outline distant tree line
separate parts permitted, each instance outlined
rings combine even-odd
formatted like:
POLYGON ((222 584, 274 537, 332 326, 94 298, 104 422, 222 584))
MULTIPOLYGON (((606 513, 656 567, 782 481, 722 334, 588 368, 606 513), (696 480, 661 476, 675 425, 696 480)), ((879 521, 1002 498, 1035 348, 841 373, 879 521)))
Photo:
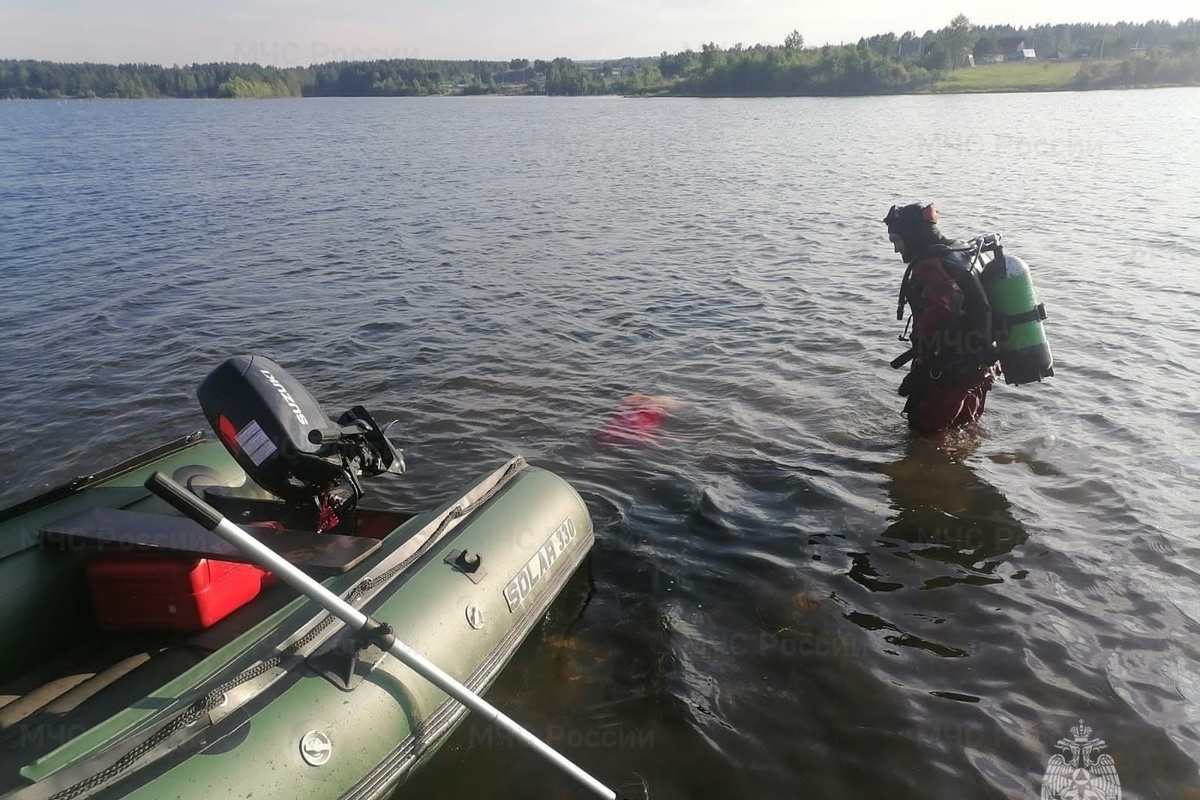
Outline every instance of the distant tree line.
POLYGON ((404 59, 328 63, 306 67, 282 68, 245 64, 198 64, 169 67, 146 64, 106 64, 0 60, 0 98, 112 97, 117 98, 169 97, 210 98, 329 96, 399 96, 504 93, 571 95, 662 93, 702 95, 832 95, 877 94, 917 91, 936 82, 945 71, 966 67, 972 61, 999 54, 1016 39, 1045 56, 1088 59, 1075 81, 1078 89, 1139 85, 1200 84, 1200 21, 1138 23, 976 27, 961 14, 939 31, 878 34, 851 44, 808 48, 798 30, 787 35, 782 44, 722 47, 713 43, 656 58, 628 58, 605 62, 576 62, 563 57, 551 60, 459 61, 404 59))
POLYGON ((1142 23, 1095 24, 1088 23, 1043 25, 1015 29, 1010 26, 987 26, 976 28, 972 51, 977 58, 989 55, 1003 54, 1000 44, 1001 40, 1016 37, 1022 38, 1027 46, 1043 57, 1058 55, 1070 58, 1095 58, 1116 59, 1157 50, 1168 53, 1184 53, 1196 50, 1200 42, 1200 21, 1193 18, 1176 24, 1154 20, 1142 23))
POLYGON ((726 50, 712 44, 705 44, 698 53, 690 51, 672 55, 662 54, 656 75, 650 75, 643 91, 655 91, 652 79, 661 75, 658 85, 674 93, 719 96, 759 96, 880 94, 912 90, 929 81, 932 74, 919 65, 898 60, 863 47, 825 46, 808 50, 796 45, 779 47, 762 45, 747 47, 738 45, 726 50))
POLYGON ((1095 59, 1096 63, 1085 64, 1075 85, 1080 88, 1182 84, 1200 86, 1200 65, 1195 55, 1200 49, 1200 21, 1192 19, 1176 24, 1159 20, 1145 23, 1050 25, 1020 28, 1007 26, 974 27, 961 13, 944 28, 918 36, 915 32, 881 34, 843 45, 805 48, 802 34, 792 30, 781 46, 765 45, 721 47, 710 42, 699 50, 660 54, 657 75, 649 75, 640 91, 708 95, 855 95, 917 91, 937 81, 945 71, 967 67, 973 59, 1002 52, 1002 45, 1017 40, 1043 56, 1095 59))
POLYGON ((302 93, 303 76, 294 70, 239 64, 212 64, 171 67, 146 64, 113 65, 89 63, 59 63, 36 61, 0 60, 0 98, 107 97, 134 98, 177 97, 186 98, 276 96, 298 96, 302 93))
POLYGON ((534 79, 538 71, 532 64, 515 70, 509 62, 400 59, 365 62, 343 62, 292 68, 265 67, 253 64, 200 64, 170 67, 146 64, 57 63, 40 61, 0 60, 0 98, 48 98, 61 97, 142 98, 175 97, 182 98, 324 96, 398 96, 431 94, 454 90, 496 91, 503 82, 516 82, 523 86, 534 79))
POLYGON ((1150 52, 1147 57, 1129 58, 1115 62, 1091 61, 1082 65, 1074 81, 1075 89, 1098 89, 1137 86, 1161 86, 1200 85, 1200 50, 1194 49, 1185 53, 1172 55, 1165 52, 1150 52))
POLYGON ((959 15, 946 27, 937 31, 929 30, 922 34, 909 30, 898 36, 894 33, 881 34, 858 40, 857 47, 865 46, 878 54, 916 62, 928 69, 951 69, 964 65, 964 56, 969 53, 976 59, 997 55, 1006 55, 1002 43, 1006 40, 1020 39, 1041 57, 1093 58, 1118 59, 1154 50, 1183 53, 1200 46, 1200 20, 1192 18, 1178 23, 1154 20, 1142 23, 1097 24, 1093 23, 1047 24, 1025 27, 1015 27, 1007 25, 973 26, 964 15, 959 15))
POLYGON ((40 61, 0 60, 0 98, 191 98, 335 96, 414 96, 449 93, 480 94, 503 92, 574 95, 622 93, 646 85, 639 69, 656 61, 652 58, 626 58, 586 66, 562 57, 552 61, 517 59, 506 61, 452 61, 405 59, 329 63, 300 68, 265 67, 254 64, 199 64, 170 67, 147 64, 60 63, 40 61))

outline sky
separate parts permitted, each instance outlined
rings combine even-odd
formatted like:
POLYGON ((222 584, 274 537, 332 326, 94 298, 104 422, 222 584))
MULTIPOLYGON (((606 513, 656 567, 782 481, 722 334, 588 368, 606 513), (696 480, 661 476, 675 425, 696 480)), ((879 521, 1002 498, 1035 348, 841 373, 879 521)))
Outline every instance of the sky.
POLYGON ((799 30, 808 45, 849 42, 878 33, 941 29, 959 12, 978 24, 1031 24, 1060 22, 1177 21, 1200 15, 1197 0, 1051 0, 924 0, 916 3, 879 0, 818 1, 807 5, 781 0, 389 0, 29 0, 0 0, 0 58, 174 64, 226 61, 294 66, 341 60, 404 58, 509 60, 513 58, 546 59, 563 56, 579 60, 606 59, 681 51, 712 41, 720 45, 778 43, 793 29, 799 30))

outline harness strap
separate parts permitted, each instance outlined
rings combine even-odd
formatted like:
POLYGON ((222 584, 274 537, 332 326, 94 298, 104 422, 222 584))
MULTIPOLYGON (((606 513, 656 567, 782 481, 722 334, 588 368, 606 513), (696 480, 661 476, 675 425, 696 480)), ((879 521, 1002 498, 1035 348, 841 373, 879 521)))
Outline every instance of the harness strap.
POLYGON ((1045 320, 1047 317, 1043 304, 1039 304, 1034 308, 1018 314, 998 315, 1006 323, 1011 326, 1032 322, 1045 320))
POLYGON ((905 271, 899 290, 897 310, 897 321, 903 321, 904 317, 904 309, 907 303, 906 290, 916 262, 910 261, 905 271))
POLYGON ((914 348, 911 348, 890 362, 891 369, 899 369, 913 360, 916 354, 914 348))

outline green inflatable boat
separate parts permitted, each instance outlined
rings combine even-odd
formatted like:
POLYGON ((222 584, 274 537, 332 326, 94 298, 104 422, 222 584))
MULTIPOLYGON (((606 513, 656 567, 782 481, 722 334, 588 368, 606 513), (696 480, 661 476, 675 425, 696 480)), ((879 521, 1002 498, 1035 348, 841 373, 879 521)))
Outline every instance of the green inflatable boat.
POLYGON ((372 416, 358 405, 333 421, 295 379, 262 355, 230 358, 207 377, 197 394, 218 442, 198 432, 0 511, 0 717, 0 797, 27 800, 85 798, 281 798, 365 800, 387 796, 434 753, 468 711, 392 654, 389 646, 399 639, 475 693, 488 688, 567 582, 594 544, 592 522, 578 494, 563 479, 516 458, 455 491, 437 508, 417 513, 362 504, 364 480, 403 471, 403 461, 372 416), (372 622, 359 631, 145 487, 154 473, 170 478, 372 622))

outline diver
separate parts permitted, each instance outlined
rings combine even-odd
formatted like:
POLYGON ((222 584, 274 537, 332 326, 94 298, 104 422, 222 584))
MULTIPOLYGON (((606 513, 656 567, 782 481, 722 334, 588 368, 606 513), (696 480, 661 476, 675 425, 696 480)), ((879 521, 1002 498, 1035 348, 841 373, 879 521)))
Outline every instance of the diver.
POLYGON ((987 395, 1000 371, 992 333, 993 312, 984 286, 970 266, 970 246, 944 237, 937 226, 937 213, 933 204, 893 205, 883 221, 887 224, 889 238, 907 266, 900 290, 897 318, 902 319, 905 304, 912 309, 910 350, 891 364, 897 369, 910 359, 913 366, 900 385, 899 394, 907 399, 903 411, 911 428, 921 436, 930 436, 974 422, 983 414, 987 395))

